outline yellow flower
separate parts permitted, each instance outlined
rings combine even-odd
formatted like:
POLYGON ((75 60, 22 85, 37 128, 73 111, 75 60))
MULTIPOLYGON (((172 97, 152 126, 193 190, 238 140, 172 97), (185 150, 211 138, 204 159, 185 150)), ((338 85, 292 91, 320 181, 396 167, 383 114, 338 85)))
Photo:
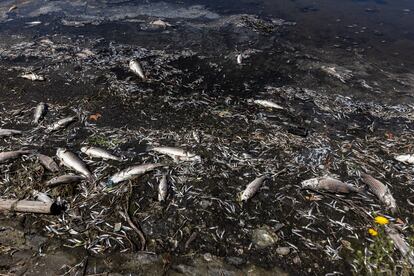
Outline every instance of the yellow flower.
POLYGON ((371 228, 369 228, 368 231, 370 235, 374 237, 378 235, 378 233, 375 229, 371 228))
POLYGON ((385 225, 389 224, 389 220, 386 218, 382 216, 377 216, 376 218, 375 216, 375 221, 376 223, 381 225, 385 225))

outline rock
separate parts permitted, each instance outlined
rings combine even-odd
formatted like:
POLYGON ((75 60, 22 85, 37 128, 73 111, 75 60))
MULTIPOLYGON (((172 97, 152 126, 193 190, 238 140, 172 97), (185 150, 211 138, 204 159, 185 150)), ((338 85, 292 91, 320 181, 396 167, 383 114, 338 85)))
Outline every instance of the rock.
POLYGON ((290 252, 290 248, 288 247, 279 247, 276 249, 276 253, 283 256, 288 255, 290 252))
POLYGON ((236 266, 240 266, 246 263, 247 262, 243 259, 238 257, 226 257, 225 260, 228 264, 236 266))
POLYGON ((259 248, 265 248, 274 245, 278 240, 278 238, 276 234, 275 234, 266 227, 264 227, 253 230, 252 237, 252 241, 255 246, 259 248))

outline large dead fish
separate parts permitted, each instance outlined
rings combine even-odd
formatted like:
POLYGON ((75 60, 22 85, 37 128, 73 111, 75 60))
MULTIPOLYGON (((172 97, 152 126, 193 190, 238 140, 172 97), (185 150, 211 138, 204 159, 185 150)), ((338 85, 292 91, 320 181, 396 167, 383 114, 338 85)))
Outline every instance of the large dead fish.
POLYGON ((262 106, 271 108, 280 109, 284 109, 283 107, 273 102, 265 100, 255 100, 254 103, 262 106))
POLYGON ((59 170, 59 168, 57 164, 51 157, 41 154, 36 154, 37 157, 41 164, 48 170, 52 172, 58 172, 59 170))
POLYGON ((10 129, 0 129, 0 137, 4 137, 9 136, 18 135, 22 134, 22 131, 10 129))
POLYGON ((133 166, 123 170, 117 173, 110 177, 106 185, 110 187, 121 182, 132 179, 151 171, 157 168, 165 166, 165 164, 159 163, 151 163, 149 164, 145 164, 133 166))
POLYGON ((38 75, 34 73, 26 73, 28 74, 24 74, 20 75, 21 78, 30 79, 28 80, 37 81, 43 81, 46 79, 42 76, 38 75))
POLYGON ((410 154, 405 154, 407 155, 400 155, 395 157, 395 158, 397 161, 409 164, 414 164, 414 155, 410 154))
POLYGON ((109 160, 122 161, 122 158, 116 156, 112 154, 106 150, 96 147, 95 147, 86 146, 81 148, 81 152, 82 152, 91 157, 98 158, 106 159, 109 160))
POLYGON ((165 173, 162 177, 160 182, 158 186, 158 200, 160 201, 164 201, 166 198, 168 194, 168 181, 167 176, 165 173))
POLYGON ((36 107, 34 115, 34 120, 32 121, 36 124, 38 124, 40 120, 42 120, 47 111, 47 106, 44 102, 40 102, 36 107))
POLYGON ((391 192, 388 187, 376 179, 372 177, 372 176, 365 173, 361 173, 362 179, 362 180, 369 188, 372 193, 377 196, 378 199, 388 208, 394 213, 397 209, 396 201, 395 200, 391 193, 391 192))
POLYGON ((408 257, 409 262, 413 265, 414 265, 414 255, 412 249, 409 245, 405 240, 404 238, 395 228, 386 226, 386 232, 392 241, 393 241, 394 245, 400 252, 403 257, 408 257))
POLYGON ((191 153, 183 149, 174 147, 151 147, 148 149, 162 154, 168 155, 176 161, 201 161, 201 157, 193 153, 191 153))
POLYGON ((28 150, 17 150, 19 151, 14 151, 0 152, 0 163, 5 163, 13 160, 18 158, 23 155, 32 153, 32 151, 28 150))
POLYGON ((143 80, 145 81, 146 79, 145 75, 142 68, 140 64, 137 60, 134 59, 129 62, 129 67, 131 71, 137 75, 143 80))
POLYGON ((333 178, 327 176, 323 176, 323 177, 312 178, 301 182, 302 186, 302 188, 309 188, 317 190, 324 191, 332 193, 346 193, 359 192, 359 189, 349 184, 333 178))
POLYGON ((70 151, 66 149, 60 148, 58 148, 56 154, 57 156, 65 166, 74 170, 80 173, 86 177, 91 182, 95 180, 95 178, 89 170, 86 165, 77 155, 70 151))
POLYGON ((86 178, 84 176, 74 175, 61 175, 63 176, 58 176, 53 178, 46 182, 46 186, 49 187, 54 187, 62 184, 66 184, 77 183, 86 178))
POLYGON ((66 127, 67 126, 71 123, 75 121, 76 121, 77 117, 75 116, 70 116, 72 117, 67 117, 57 121, 50 126, 49 127, 48 129, 50 132, 59 130, 66 127))
POLYGON ((241 194, 240 199, 242 201, 246 201, 253 197, 257 192, 260 188, 264 182, 266 180, 267 176, 262 176, 257 178, 247 185, 245 189, 241 194))

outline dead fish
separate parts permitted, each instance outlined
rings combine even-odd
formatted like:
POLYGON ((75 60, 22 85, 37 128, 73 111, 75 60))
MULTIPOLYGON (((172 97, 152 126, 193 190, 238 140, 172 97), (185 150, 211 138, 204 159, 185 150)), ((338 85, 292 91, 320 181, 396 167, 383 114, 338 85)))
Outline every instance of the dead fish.
POLYGON ((412 250, 409 245, 405 240, 403 236, 399 233, 398 233, 396 229, 391 227, 386 227, 386 232, 390 238, 393 242, 395 247, 399 250, 402 256, 405 257, 409 254, 408 259, 412 265, 413 263, 414 265, 414 258, 412 250))
POLYGON ((53 123, 52 125, 48 127, 48 129, 50 132, 59 130, 66 127, 67 126, 73 122, 77 120, 76 116, 70 116, 72 117, 67 117, 57 121, 58 122, 53 123))
POLYGON ((158 200, 160 201, 164 201, 166 198, 168 194, 168 181, 167 176, 168 175, 164 174, 158 186, 158 200))
POLYGON ((70 175, 64 175, 55 177, 46 182, 46 186, 49 187, 55 187, 62 184, 66 184, 77 183, 86 178, 83 176, 76 175, 72 175, 68 174, 70 175))
POLYGON ((150 23, 152 25, 158 27, 167 28, 165 27, 169 27, 172 25, 160 19, 157 20, 155 20, 150 23))
POLYGON ((44 102, 40 102, 36 107, 34 115, 34 120, 32 121, 36 124, 38 124, 40 120, 42 120, 47 111, 47 106, 44 102))
POLYGON ((240 197, 241 202, 242 201, 246 201, 253 197, 257 192, 260 188, 264 182, 266 180, 267 176, 262 176, 257 178, 247 185, 245 189, 242 193, 240 197))
POLYGON ((301 182, 302 186, 302 188, 311 188, 316 190, 320 190, 332 193, 344 193, 359 192, 359 189, 351 185, 330 177, 325 176, 323 177, 312 178, 301 182))
POLYGON ((369 175, 365 173, 361 173, 362 179, 362 180, 369 188, 372 193, 377 196, 378 199, 388 208, 394 213, 396 211, 397 207, 396 202, 391 193, 391 192, 388 187, 376 179, 369 175))
POLYGON ((10 129, 0 129, 0 137, 4 137, 9 136, 18 135, 22 134, 22 131, 10 129))
POLYGON ((242 61, 243 59, 242 54, 238 54, 237 57, 237 64, 242 65, 242 61))
POLYGON ((70 151, 66 149, 62 148, 58 148, 56 154, 57 156, 65 166, 74 170, 80 173, 85 176, 88 180, 92 182, 95 178, 89 170, 86 165, 77 155, 70 151))
POLYGON ((281 106, 273 102, 265 100, 254 100, 254 103, 265 107, 279 109, 283 110, 284 108, 281 106))
POLYGON ((172 158, 176 161, 201 161, 201 157, 193 153, 191 153, 183 149, 174 147, 149 147, 149 150, 153 151, 170 156, 172 158))
POLYGON ((129 63, 129 67, 131 71, 137 75, 143 80, 145 81, 146 79, 145 75, 141 66, 139 62, 138 61, 133 59, 129 63))
POLYGON ((106 185, 110 187, 121 182, 132 179, 151 171, 157 168, 165 166, 165 164, 159 163, 151 163, 149 164, 145 164, 133 166, 123 170, 117 173, 110 177, 106 185))
POLYGON ((409 164, 414 164, 414 155, 408 154, 404 155, 400 155, 395 157, 395 158, 397 161, 409 164))
POLYGON ((23 78, 34 81, 43 81, 46 79, 42 76, 38 75, 34 73, 26 73, 28 74, 23 74, 19 76, 22 78, 23 78))
POLYGON ((122 158, 118 157, 103 149, 96 147, 92 147, 86 146, 81 148, 81 152, 91 157, 100 158, 109 160, 122 161, 122 158))
POLYGON ((45 193, 34 190, 33 193, 34 198, 38 201, 40 201, 46 203, 51 203, 55 201, 45 193))
POLYGON ((23 155, 32 153, 32 151, 28 150, 17 150, 19 151, 14 151, 0 152, 0 163, 5 163, 13 160, 18 158, 23 155))
POLYGON ((37 157, 41 164, 48 170, 52 172, 58 172, 59 170, 59 168, 57 164, 51 157, 41 154, 36 154, 37 157))

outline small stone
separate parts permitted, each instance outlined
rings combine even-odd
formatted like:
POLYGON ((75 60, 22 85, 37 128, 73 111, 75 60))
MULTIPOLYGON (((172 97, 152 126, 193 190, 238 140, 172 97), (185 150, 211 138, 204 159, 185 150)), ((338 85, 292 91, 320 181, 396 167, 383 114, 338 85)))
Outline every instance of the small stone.
POLYGON ((208 262, 211 262, 213 259, 212 255, 209 253, 205 253, 203 256, 204 260, 208 262))
POLYGON ((227 263, 235 266, 240 266, 246 263, 247 262, 243 259, 238 257, 226 257, 226 259, 225 259, 227 263))
POLYGON ((119 232, 120 231, 122 227, 122 223, 116 223, 114 226, 114 232, 119 232))
POLYGON ((252 241, 256 247, 261 248, 263 248, 271 246, 276 243, 278 239, 277 235, 267 229, 267 227, 262 227, 264 228, 255 229, 252 234, 252 241))
POLYGON ((294 257, 292 261, 293 261, 293 263, 298 265, 301 264, 301 260, 299 256, 295 256, 297 257, 294 257))
POLYGON ((276 253, 283 256, 288 255, 290 252, 290 248, 288 247, 279 247, 276 249, 276 253))

